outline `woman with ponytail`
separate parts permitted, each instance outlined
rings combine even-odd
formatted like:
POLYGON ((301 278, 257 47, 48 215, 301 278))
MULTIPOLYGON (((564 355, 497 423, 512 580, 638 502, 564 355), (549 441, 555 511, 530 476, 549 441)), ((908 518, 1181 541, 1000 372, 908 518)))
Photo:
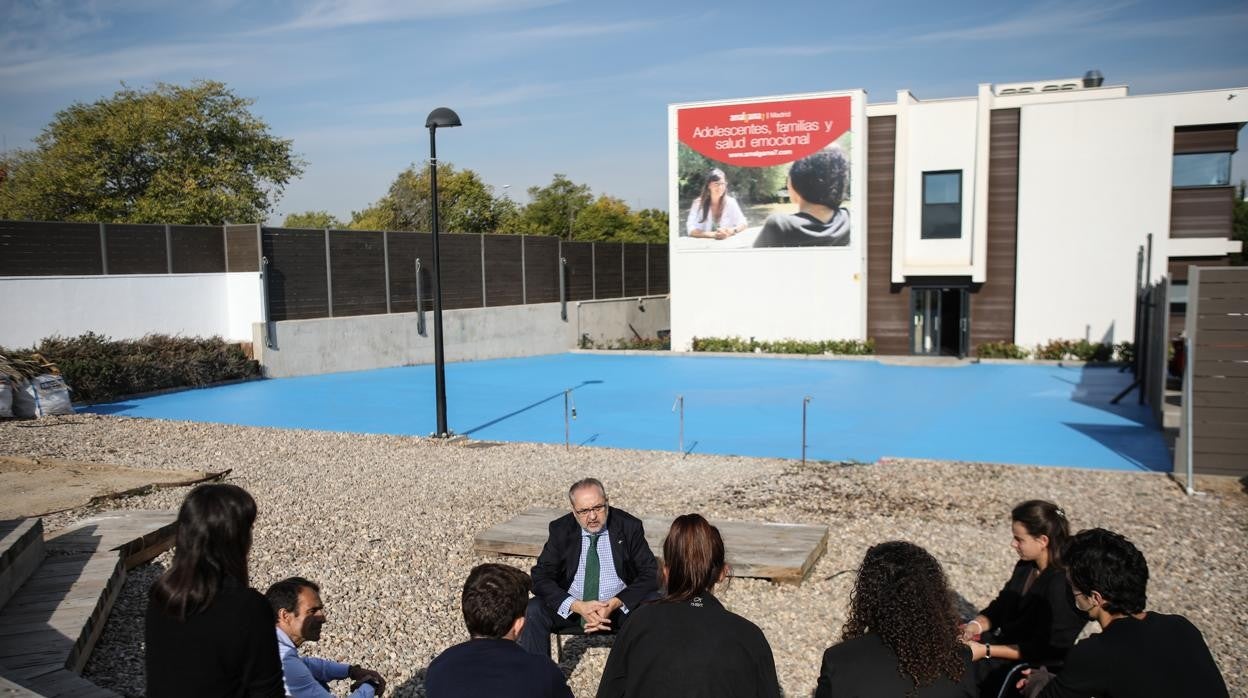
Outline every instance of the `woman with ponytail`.
POLYGON ((780 694, 772 652, 763 632, 751 622, 725 609, 711 591, 729 575, 721 533, 699 514, 688 514, 675 519, 663 543, 664 595, 657 601, 632 611, 633 615, 617 637, 602 676, 597 695, 601 698, 735 698, 779 698, 780 694))

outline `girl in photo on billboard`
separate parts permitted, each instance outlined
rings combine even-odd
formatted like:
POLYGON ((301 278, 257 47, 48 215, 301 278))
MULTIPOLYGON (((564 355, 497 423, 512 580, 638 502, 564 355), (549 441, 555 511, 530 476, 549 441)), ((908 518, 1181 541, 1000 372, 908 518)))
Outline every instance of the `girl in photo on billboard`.
POLYGON ((690 210, 687 222, 688 236, 698 238, 725 239, 745 230, 748 226, 745 216, 735 198, 727 194, 727 182, 723 170, 716 168, 710 170, 700 196, 694 203, 690 210))
POLYGON ((850 240, 849 211, 841 206, 847 191, 849 166, 847 156, 839 146, 833 146, 796 161, 790 167, 788 178, 788 189, 791 200, 798 205, 798 211, 792 214, 774 213, 767 218, 754 246, 760 247, 847 246, 850 240))

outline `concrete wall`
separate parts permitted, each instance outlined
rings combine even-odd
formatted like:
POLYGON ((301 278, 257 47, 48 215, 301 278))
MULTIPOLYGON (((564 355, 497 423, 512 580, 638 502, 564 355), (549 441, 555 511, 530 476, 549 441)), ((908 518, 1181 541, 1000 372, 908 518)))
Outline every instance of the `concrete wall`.
MULTIPOLYGON (((418 312, 343 318, 280 321, 272 324, 274 348, 265 347, 263 323, 253 325, 256 356, 268 377, 285 377, 430 363, 434 361, 433 334, 433 313, 425 313, 426 333, 418 333, 418 312)), ((445 358, 448 362, 515 357, 566 352, 576 346, 576 308, 569 303, 569 321, 561 320, 559 303, 474 309, 448 310, 443 313, 445 358)))
POLYGON ((1137 249, 1153 234, 1151 280, 1166 274, 1170 243, 1169 232, 1173 142, 1175 126, 1248 121, 1248 99, 1227 99, 1234 90, 1211 91, 1024 106, 1021 113, 1017 267, 1016 343, 1030 345, 1056 338, 1080 338, 1088 334, 1093 341, 1125 341, 1133 337, 1137 249))
POLYGON ((665 296, 594 301, 581 301, 576 304, 577 326, 577 337, 588 341, 591 346, 603 346, 616 342, 634 339, 638 336, 648 339, 657 338, 659 331, 670 331, 671 323, 670 300, 665 296))
POLYGON ((56 335, 67 337, 93 332, 117 339, 131 339, 154 333, 189 336, 218 336, 235 341, 251 341, 251 324, 262 318, 259 273, 237 273, 30 277, 0 277, 0 346, 23 348, 32 346, 45 337, 56 335))

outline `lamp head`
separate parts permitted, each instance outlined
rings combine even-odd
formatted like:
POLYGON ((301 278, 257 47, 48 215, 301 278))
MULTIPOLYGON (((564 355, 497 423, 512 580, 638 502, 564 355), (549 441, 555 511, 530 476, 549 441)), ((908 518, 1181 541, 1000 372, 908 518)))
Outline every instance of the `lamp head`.
POLYGON ((462 125, 459 117, 451 108, 439 107, 430 112, 427 118, 425 126, 428 128, 438 128, 457 127, 462 125))

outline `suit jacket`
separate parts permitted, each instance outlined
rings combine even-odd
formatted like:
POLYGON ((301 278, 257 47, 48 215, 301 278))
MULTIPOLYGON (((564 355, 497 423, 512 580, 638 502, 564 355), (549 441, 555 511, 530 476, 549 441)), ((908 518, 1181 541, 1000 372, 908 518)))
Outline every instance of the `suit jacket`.
POLYGON ((943 677, 913 693, 915 686, 914 682, 900 673, 897 655, 876 633, 869 633, 838 643, 825 651, 814 698, 829 698, 843 696, 863 696, 896 697, 914 695, 918 698, 973 698, 978 695, 969 651, 963 651, 964 671, 958 683, 943 677))
POLYGON ((449 648, 432 661, 426 672, 425 688, 429 698, 477 698, 485 695, 494 698, 573 698, 562 672, 549 658, 528 653, 512 640, 488 638, 476 638, 449 648))
MULTIPOLYGON (((642 522, 627 512, 611 507, 608 514, 607 527, 614 566, 617 574, 627 587, 617 595, 629 610, 634 610, 647 598, 657 593, 657 562, 646 541, 642 522)), ((581 546, 581 527, 571 512, 550 523, 548 538, 531 572, 535 596, 540 598, 551 611, 556 611, 567 597, 580 562, 581 546)))

